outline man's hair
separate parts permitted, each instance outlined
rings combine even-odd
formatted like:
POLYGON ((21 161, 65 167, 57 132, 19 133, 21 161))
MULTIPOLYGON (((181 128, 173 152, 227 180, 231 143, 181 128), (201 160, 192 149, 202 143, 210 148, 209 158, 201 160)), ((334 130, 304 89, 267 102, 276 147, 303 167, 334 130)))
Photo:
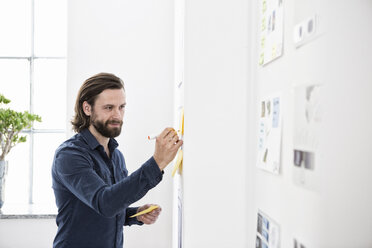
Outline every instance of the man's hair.
POLYGON ((90 117, 85 114, 83 110, 83 104, 86 100, 88 104, 94 107, 95 101, 98 95, 103 91, 107 89, 124 89, 124 84, 122 80, 118 77, 113 74, 109 73, 99 73, 89 78, 84 82, 79 91, 77 97, 75 105, 75 116, 71 122, 73 126, 73 130, 78 133, 79 133, 84 129, 89 127, 90 123, 90 117))

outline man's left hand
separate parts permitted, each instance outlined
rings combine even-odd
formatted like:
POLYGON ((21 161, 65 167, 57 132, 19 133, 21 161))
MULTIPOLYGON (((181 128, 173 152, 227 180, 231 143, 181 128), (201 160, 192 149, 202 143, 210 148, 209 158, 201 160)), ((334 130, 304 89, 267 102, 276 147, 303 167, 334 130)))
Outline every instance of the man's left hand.
POLYGON ((160 206, 153 204, 147 204, 138 208, 137 213, 142 211, 154 205, 159 207, 150 212, 136 217, 138 221, 144 222, 143 223, 148 225, 153 224, 155 223, 162 210, 160 206))

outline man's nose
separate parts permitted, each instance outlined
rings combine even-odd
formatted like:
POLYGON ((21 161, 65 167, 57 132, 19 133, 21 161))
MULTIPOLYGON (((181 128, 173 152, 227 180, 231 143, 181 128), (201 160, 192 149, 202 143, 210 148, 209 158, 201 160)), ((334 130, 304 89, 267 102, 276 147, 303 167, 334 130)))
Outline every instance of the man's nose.
POLYGON ((118 108, 116 108, 113 112, 113 117, 116 118, 120 119, 124 116, 123 115, 122 111, 118 108))

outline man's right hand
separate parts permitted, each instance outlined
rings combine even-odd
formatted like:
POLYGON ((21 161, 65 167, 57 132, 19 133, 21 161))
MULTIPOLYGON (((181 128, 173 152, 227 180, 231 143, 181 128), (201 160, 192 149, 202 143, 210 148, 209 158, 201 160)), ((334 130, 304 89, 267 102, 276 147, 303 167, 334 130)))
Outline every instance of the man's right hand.
POLYGON ((156 141, 155 150, 154 156, 153 156, 160 169, 161 170, 162 170, 173 160, 177 153, 178 149, 182 146, 183 142, 181 139, 180 141, 176 131, 172 128, 166 128, 161 134, 156 137, 156 141))

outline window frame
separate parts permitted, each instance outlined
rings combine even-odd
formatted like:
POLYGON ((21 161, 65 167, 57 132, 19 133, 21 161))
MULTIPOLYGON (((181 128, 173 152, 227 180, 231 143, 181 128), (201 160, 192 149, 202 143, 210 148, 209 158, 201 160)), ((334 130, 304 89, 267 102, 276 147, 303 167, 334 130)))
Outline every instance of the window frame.
MULTIPOLYGON (((35 51, 34 39, 35 41, 35 0, 31 0, 31 4, 30 9, 31 13, 30 18, 30 33, 31 37, 30 42, 30 56, 0 56, 0 60, 27 60, 29 65, 29 87, 30 85, 29 94, 29 101, 28 110, 30 113, 34 113, 34 66, 35 60, 42 59, 50 60, 54 60, 58 59, 67 61, 67 56, 35 56, 34 49, 35 51)), ((60 134, 62 133, 66 134, 66 129, 49 129, 45 128, 35 129, 33 126, 29 129, 25 129, 21 131, 21 134, 28 134, 29 147, 28 172, 29 181, 28 182, 28 204, 34 204, 34 194, 33 190, 34 186, 34 135, 40 133, 60 134)))

